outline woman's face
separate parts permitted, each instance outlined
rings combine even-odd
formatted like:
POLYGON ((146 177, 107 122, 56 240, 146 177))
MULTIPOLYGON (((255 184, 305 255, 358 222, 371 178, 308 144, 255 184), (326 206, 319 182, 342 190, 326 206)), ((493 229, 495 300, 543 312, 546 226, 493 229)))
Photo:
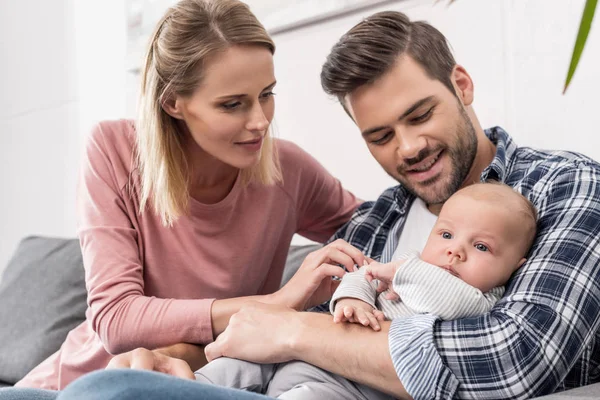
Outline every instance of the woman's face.
POLYGON ((211 58, 203 70, 204 76, 200 85, 191 96, 178 96, 175 101, 174 111, 169 113, 184 121, 193 139, 202 150, 217 159, 235 168, 244 169, 256 165, 260 159, 262 146, 274 113, 273 89, 275 84, 273 57, 268 49, 258 46, 233 46, 211 58))

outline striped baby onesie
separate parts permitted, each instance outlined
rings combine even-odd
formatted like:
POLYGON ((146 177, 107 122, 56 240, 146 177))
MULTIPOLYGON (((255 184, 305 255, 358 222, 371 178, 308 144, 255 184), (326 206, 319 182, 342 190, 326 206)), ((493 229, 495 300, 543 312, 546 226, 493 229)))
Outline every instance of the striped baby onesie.
POLYGON ((364 275, 364 267, 353 273, 348 273, 344 276, 340 285, 335 292, 330 303, 330 312, 333 314, 337 300, 344 298, 353 298, 361 300, 382 311, 387 320, 419 314, 430 314, 438 316, 444 320, 450 320, 486 314, 502 296, 504 292, 504 286, 494 288, 488 292, 484 293, 441 268, 420 260, 418 251, 405 254, 406 260, 396 272, 393 282, 393 289, 400 296, 400 300, 389 300, 385 298, 385 292, 378 295, 376 289, 376 285, 367 281, 364 275))

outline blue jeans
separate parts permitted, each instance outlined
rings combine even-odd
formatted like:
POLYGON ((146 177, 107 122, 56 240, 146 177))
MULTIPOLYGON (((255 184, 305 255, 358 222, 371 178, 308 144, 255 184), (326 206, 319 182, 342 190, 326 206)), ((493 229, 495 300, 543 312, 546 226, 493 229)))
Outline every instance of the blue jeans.
POLYGON ((122 370, 106 370, 90 373, 74 381, 64 391, 60 392, 32 389, 11 388, 0 390, 0 400, 78 400, 82 399, 91 400, 162 400, 166 399, 175 400, 264 400, 269 398, 259 394, 231 389, 178 378, 160 373, 144 371, 120 369, 122 370))

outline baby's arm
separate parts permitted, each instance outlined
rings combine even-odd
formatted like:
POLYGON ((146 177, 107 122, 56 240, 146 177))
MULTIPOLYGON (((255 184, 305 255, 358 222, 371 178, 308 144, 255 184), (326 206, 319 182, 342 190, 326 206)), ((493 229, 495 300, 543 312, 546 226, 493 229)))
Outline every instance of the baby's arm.
POLYGON ((384 320, 383 313, 375 308, 375 300, 377 295, 375 287, 364 278, 364 268, 357 271, 345 274, 340 285, 333 295, 330 304, 330 311, 334 317, 334 323, 344 322, 359 323, 365 326, 371 326, 375 331, 380 329, 378 321, 384 320))

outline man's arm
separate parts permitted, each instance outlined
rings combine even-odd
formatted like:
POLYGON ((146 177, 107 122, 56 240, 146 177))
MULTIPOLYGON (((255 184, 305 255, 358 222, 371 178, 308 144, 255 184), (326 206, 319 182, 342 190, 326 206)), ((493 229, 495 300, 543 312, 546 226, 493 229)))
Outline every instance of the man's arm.
POLYGON ((301 360, 356 382, 364 384, 390 394, 398 398, 406 399, 410 398, 399 379, 393 366, 388 346, 388 333, 390 325, 389 321, 380 322, 381 331, 377 331, 355 324, 334 324, 326 314, 314 313, 298 313, 297 317, 301 327, 291 343, 290 348, 291 359, 301 360))
POLYGON ((206 346, 205 352, 209 361, 222 356, 236 358, 259 363, 278 363, 296 359, 304 361, 347 378, 367 385, 400 398, 410 398, 398 378, 393 366, 388 345, 389 322, 382 322, 380 332, 355 324, 334 324, 330 315, 310 312, 299 312, 279 306, 257 303, 244 307, 233 316, 227 329, 212 343, 206 346))

